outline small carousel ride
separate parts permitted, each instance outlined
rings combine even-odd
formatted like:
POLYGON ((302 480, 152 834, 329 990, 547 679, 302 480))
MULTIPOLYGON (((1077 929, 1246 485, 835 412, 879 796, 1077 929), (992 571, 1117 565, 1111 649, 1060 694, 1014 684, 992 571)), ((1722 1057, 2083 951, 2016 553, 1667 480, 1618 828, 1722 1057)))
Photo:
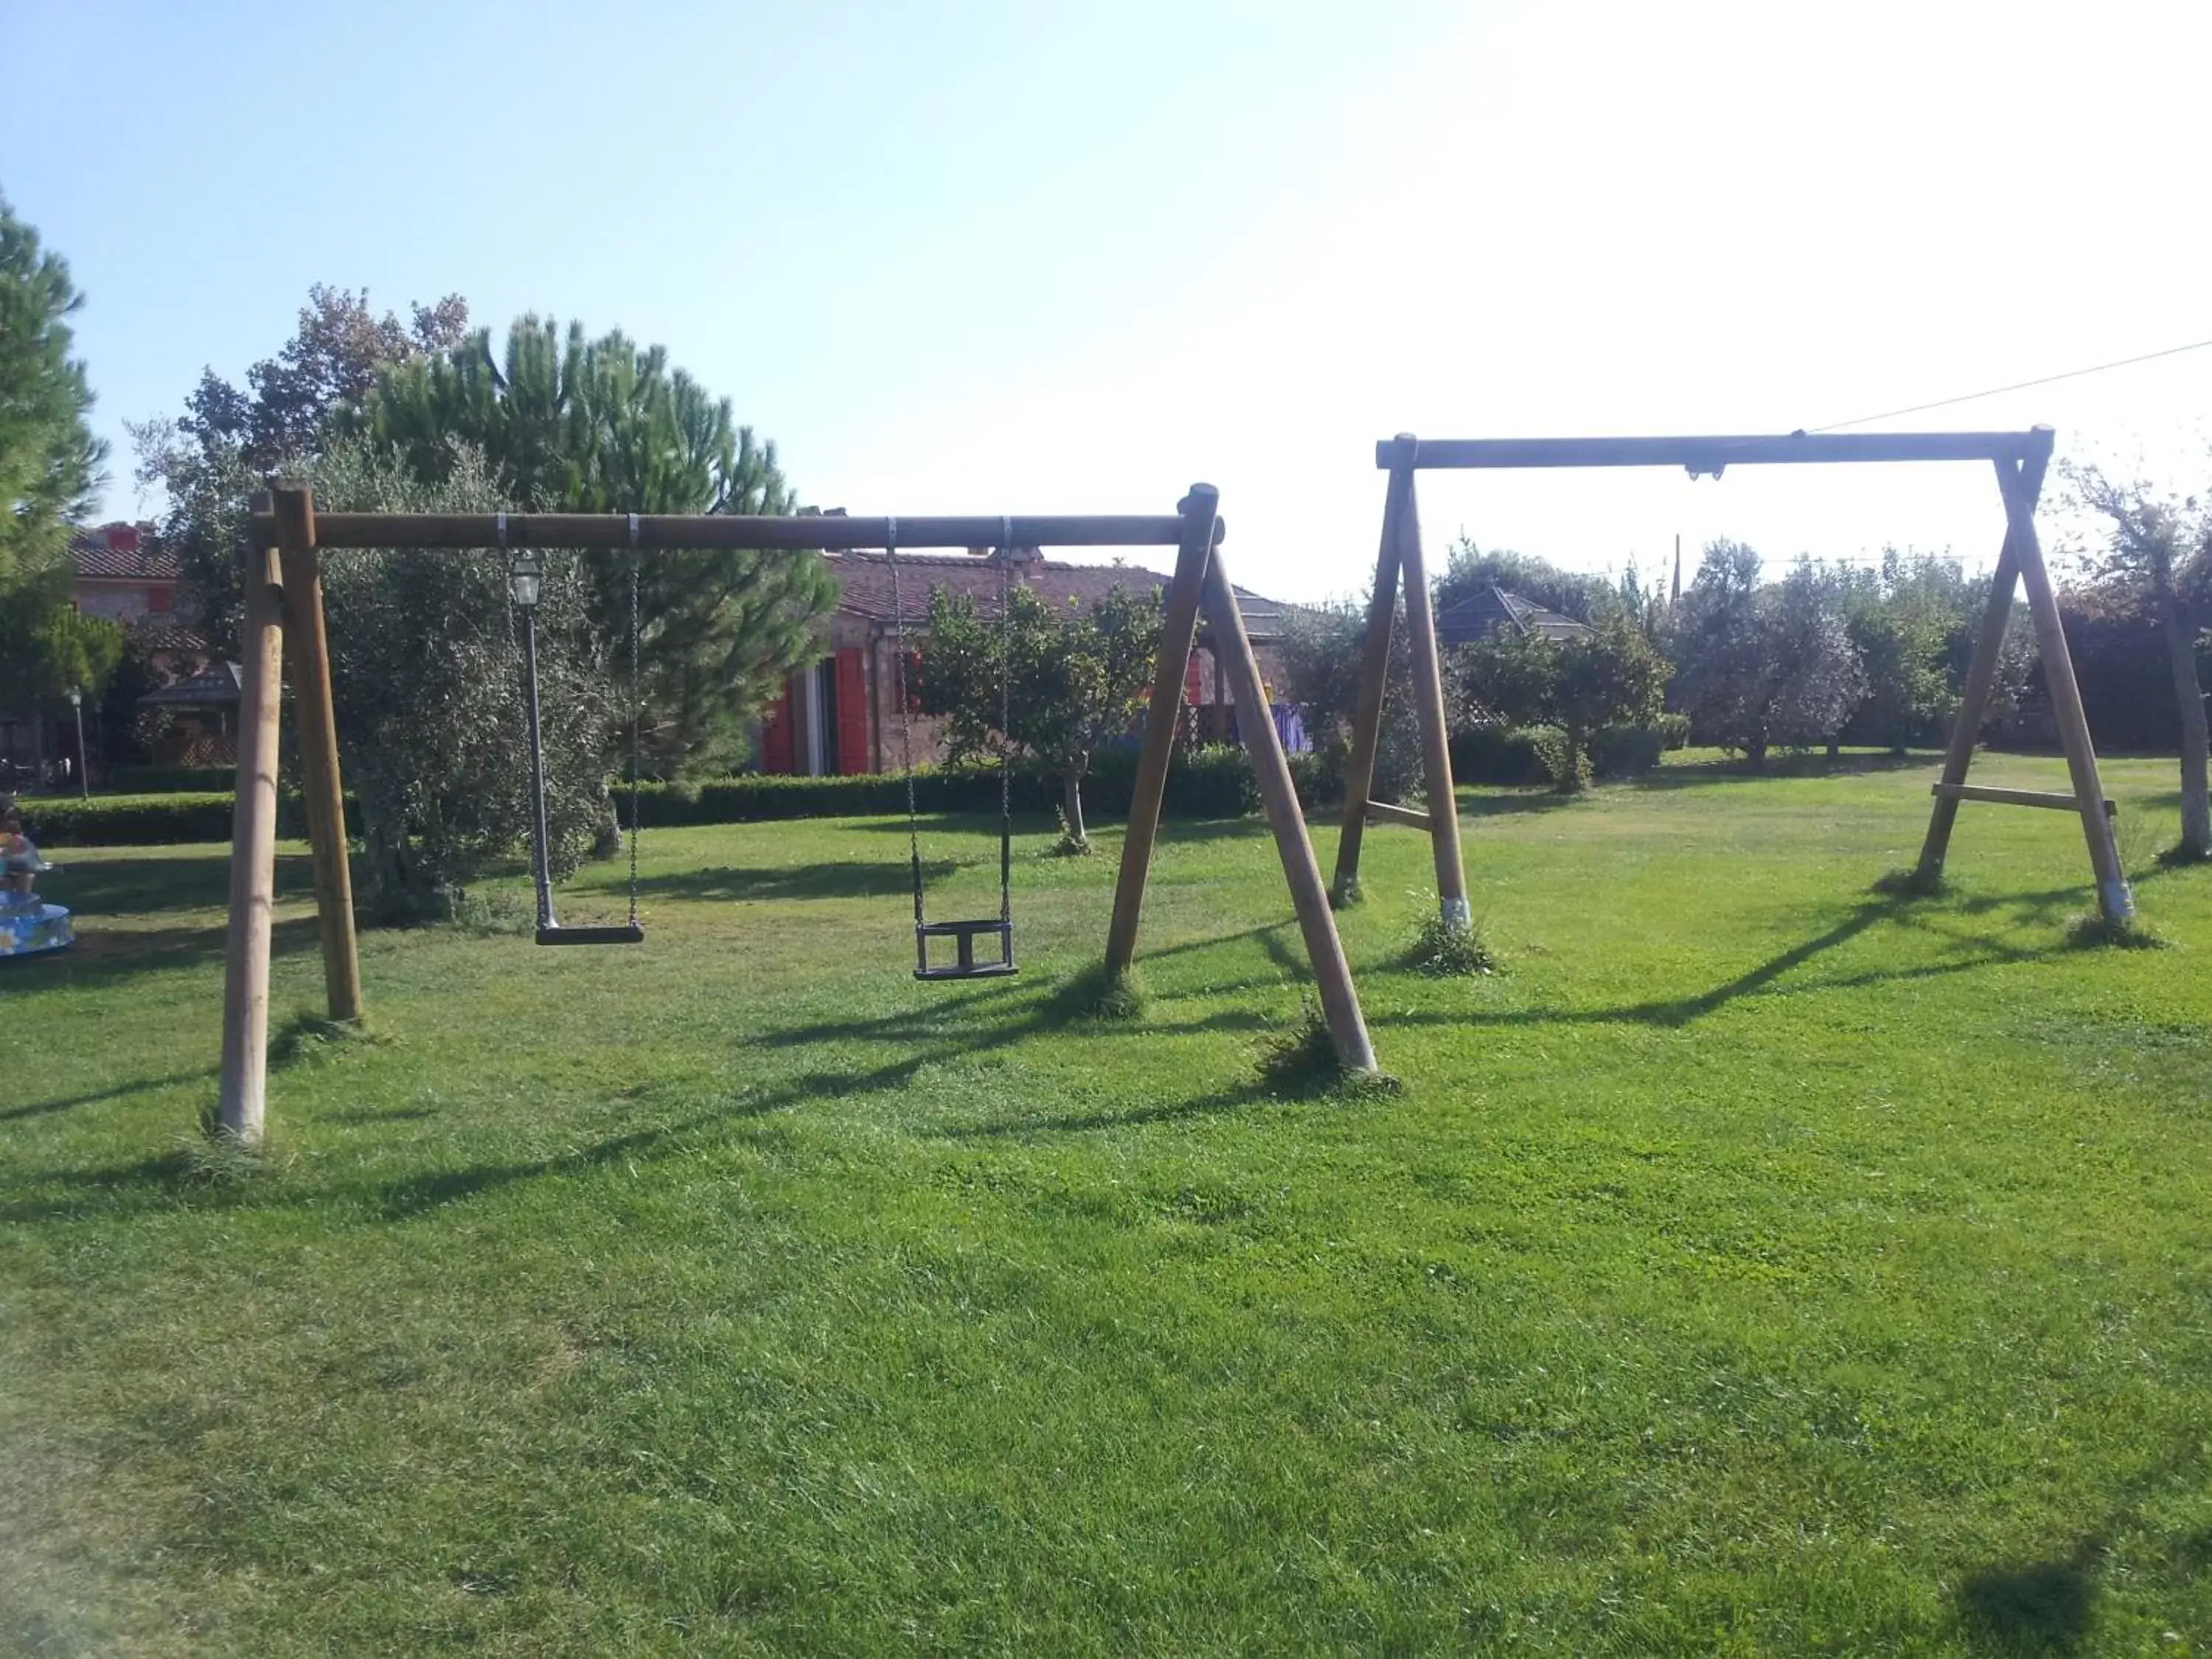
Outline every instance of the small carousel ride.
POLYGON ((75 936, 70 910, 40 899, 34 891, 35 878, 58 867, 45 862, 35 846, 23 835, 20 820, 12 808, 0 809, 0 960, 46 954, 63 950, 74 942, 75 936))

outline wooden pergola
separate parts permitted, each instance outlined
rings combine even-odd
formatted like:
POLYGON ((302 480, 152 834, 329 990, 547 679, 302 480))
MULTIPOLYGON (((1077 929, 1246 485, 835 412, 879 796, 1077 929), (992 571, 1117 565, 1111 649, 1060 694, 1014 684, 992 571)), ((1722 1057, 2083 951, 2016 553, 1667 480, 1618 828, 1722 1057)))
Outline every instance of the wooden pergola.
POLYGON ((1430 831, 1434 847, 1440 905, 1448 921, 1468 916, 1432 620, 1421 548, 1414 477, 1419 471, 1681 465, 1693 477, 1720 477, 1730 465, 1982 461, 1994 465, 2007 528, 1941 778, 1917 871, 1929 883, 1940 877, 1960 800, 2073 811, 2081 819, 2102 915, 2118 921, 2134 912, 2053 588, 2033 519, 2054 446, 2052 428, 2039 426, 2027 431, 1453 441, 1422 440, 1406 433, 1376 445, 1376 464, 1389 477, 1347 775, 1345 813, 1334 887, 1340 902, 1357 896, 1361 838, 1368 821, 1405 822, 1430 831), (2014 592, 2024 580, 2072 787, 2065 793, 1978 787, 1966 781, 1981 720, 1986 711, 2014 592), (1403 580, 1425 763, 1428 811, 1420 814, 1369 799, 1398 588, 1403 580))
MULTIPOLYGON (((627 550, 643 554, 704 549, 782 550, 796 555, 890 546, 902 548, 1176 546, 1178 584, 1168 600, 1163 668, 1175 656, 1175 675, 1158 683, 1149 728, 1171 743, 1201 581, 1237 701, 1266 708, 1261 676, 1216 548, 1222 534, 1217 490, 1195 484, 1170 515, 842 517, 839 516, 317 514, 309 489, 280 485, 251 516, 246 532, 237 766, 219 1109, 224 1130, 249 1145, 264 1136, 282 677, 289 641, 328 1008, 333 1020, 357 1021, 364 1012, 355 930, 319 562, 324 549, 627 550)), ((1348 1063, 1372 1070, 1373 1057, 1273 721, 1258 718, 1243 726, 1325 1002, 1348 1063)), ((1165 781, 1166 747, 1150 743, 1139 775, 1115 916, 1114 946, 1127 964, 1165 781), (1138 873, 1133 900, 1128 891, 1133 855, 1138 873)))

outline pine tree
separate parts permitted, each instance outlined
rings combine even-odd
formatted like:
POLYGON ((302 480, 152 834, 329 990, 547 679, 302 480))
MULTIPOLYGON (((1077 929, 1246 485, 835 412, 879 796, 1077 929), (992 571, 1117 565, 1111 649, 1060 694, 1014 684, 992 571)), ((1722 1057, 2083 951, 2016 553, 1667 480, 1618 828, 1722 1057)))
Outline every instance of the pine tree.
MULTIPOLYGON (((481 449, 515 499, 535 510, 592 513, 789 514, 799 509, 769 444, 735 422, 729 399, 714 398, 657 347, 640 348, 618 331, 592 341, 580 325, 525 316, 510 328, 502 359, 495 361, 488 329, 447 350, 405 363, 386 375, 367 412, 368 428, 428 483, 443 477, 456 441, 481 449)), ((835 581, 819 559, 779 551, 712 550, 650 556, 637 566, 650 757, 662 770, 711 769, 741 758, 750 725, 788 672, 817 652, 820 619, 835 601, 835 581)), ((592 558, 599 616, 611 639, 629 626, 630 558, 618 551, 592 558)))
POLYGON ((15 216, 4 198, 0 198, 0 597, 16 582, 47 575, 65 562, 71 521, 88 513, 106 447, 91 434, 86 418, 93 402, 83 365, 70 357, 73 335, 66 319, 83 303, 60 256, 42 251, 37 231, 15 216))

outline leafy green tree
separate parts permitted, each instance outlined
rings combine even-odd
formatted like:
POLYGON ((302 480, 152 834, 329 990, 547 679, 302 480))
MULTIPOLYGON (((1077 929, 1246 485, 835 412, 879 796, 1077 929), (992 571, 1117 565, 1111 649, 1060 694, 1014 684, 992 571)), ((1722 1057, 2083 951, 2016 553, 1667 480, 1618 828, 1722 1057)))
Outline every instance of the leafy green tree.
MULTIPOLYGON (((368 869, 362 904, 372 921, 395 926, 446 917, 470 882, 527 841, 531 808, 518 629, 504 561, 493 552, 331 550, 323 554, 335 712, 345 779, 359 803, 368 869)), ((592 582, 577 557, 548 554, 538 617, 539 672, 546 743, 550 848, 556 878, 569 873, 599 833, 605 815, 605 757, 622 714, 592 614, 592 582)), ((458 448, 441 482, 417 481, 387 452, 359 440, 338 439, 323 448, 307 476, 331 511, 489 513, 508 506, 483 458, 458 448)))
POLYGON ((366 290, 357 293, 317 284, 299 313, 295 334, 275 356, 251 366, 243 389, 204 369, 180 416, 131 424, 139 481, 162 488, 170 503, 161 529, 163 544, 179 562, 188 606, 219 650, 234 652, 241 598, 237 547, 251 496, 274 474, 304 471, 334 436, 342 415, 372 394, 384 370, 426 353, 447 349, 466 336, 467 307, 459 295, 412 308, 411 324, 369 307, 366 290))
POLYGON ((1662 709, 1670 666, 1623 609, 1607 617, 1589 634, 1560 641, 1534 635, 1502 634, 1473 643, 1461 652, 1462 683, 1469 702, 1520 726, 1556 726, 1563 735, 1565 753, 1553 770, 1555 784, 1564 791, 1585 787, 1590 775, 1590 740, 1605 726, 1649 724, 1662 709))
POLYGON ((1710 544, 1670 635, 1680 669, 1674 690, 1701 739, 1743 753, 1754 769, 1762 768, 1771 748, 1829 742, 1866 695, 1864 672, 1832 580, 1806 562, 1779 584, 1761 584, 1759 556, 1747 545, 1724 540, 1710 544))
POLYGON ((0 707, 58 714, 70 690, 81 690, 96 713, 100 695, 113 675, 124 651, 124 629, 112 620, 76 611, 70 601, 70 571, 64 564, 19 580, 0 607, 0 707))
MULTIPOLYGON (((455 442, 481 450, 511 496, 534 510, 600 513, 790 514, 799 509, 773 447, 736 423, 729 400, 713 397, 657 347, 641 349, 619 331, 589 340, 581 326, 525 316, 509 329, 502 358, 494 358, 489 331, 479 331, 449 349, 400 361, 383 378, 365 410, 365 428, 398 453, 414 476, 435 483, 449 472, 455 442)), ((647 558, 638 570, 652 760, 664 770, 723 769, 743 758, 753 722, 791 671, 815 653, 823 616, 835 605, 836 583, 821 561, 782 551, 702 550, 647 558)), ((617 627, 629 616, 629 560, 619 553, 591 557, 599 613, 617 627)))
POLYGON ((1161 636, 1160 604, 1157 591, 1115 586, 1086 613, 1073 603, 1057 609, 1018 583, 1012 590, 1007 625, 977 615, 972 599, 937 587, 931 592, 928 635, 921 649, 918 700, 921 712, 942 718, 948 759, 1025 754, 1059 778, 1062 787, 1066 847, 1073 852, 1090 850, 1079 789, 1099 744, 1128 732, 1145 707, 1161 636), (1010 675, 1009 715, 1001 724, 1001 665, 1010 675))
POLYGON ((88 514, 106 449, 86 424, 93 401, 83 364, 70 356, 74 335, 66 319, 83 303, 60 256, 42 250, 37 232, 15 216, 3 197, 0 198, 0 604, 9 603, 9 590, 65 564, 70 524, 88 514))
POLYGON ((2154 619, 2165 644, 2172 689, 2180 718, 2181 852, 2191 859, 2212 858, 2212 793, 2208 793, 2208 750, 2212 750, 2203 690, 2196 659, 2200 633, 2212 620, 2212 514, 2195 497, 2179 498, 2142 479, 2115 479, 2092 464, 2062 465, 2071 505, 2100 522, 2102 545, 2085 559, 2093 580, 2106 593, 2154 619))
MULTIPOLYGON (((1340 790, 1358 698, 1368 604, 1301 607, 1286 614, 1279 649, 1287 700, 1299 707, 1310 738, 1322 759, 1329 791, 1340 790)), ((1417 722, 1413 715, 1411 657, 1401 608, 1394 625, 1390 658, 1386 672, 1385 708, 1378 732, 1370 795, 1384 802, 1401 802, 1420 790, 1423 763, 1417 722)))
POLYGON ((1914 743, 1942 742, 1954 715, 1985 596, 1974 591, 1956 560, 1906 553, 1885 548, 1880 568, 1838 570, 1846 627, 1861 658, 1868 685, 1867 698, 1851 717, 1846 738, 1881 745, 1901 756, 1914 743))
POLYGON ((1462 536, 1450 550, 1445 570, 1434 583, 1434 606, 1438 614, 1493 586, 1581 621, 1593 621, 1621 606, 1623 595, 1602 577, 1566 570, 1540 557, 1505 550, 1480 550, 1471 538, 1462 536))

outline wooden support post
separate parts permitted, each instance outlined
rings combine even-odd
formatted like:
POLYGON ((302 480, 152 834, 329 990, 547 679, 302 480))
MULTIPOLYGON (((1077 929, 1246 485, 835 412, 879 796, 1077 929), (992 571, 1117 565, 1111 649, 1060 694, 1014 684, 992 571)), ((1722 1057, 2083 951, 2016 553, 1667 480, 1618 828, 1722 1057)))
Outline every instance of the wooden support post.
POLYGON ((1207 619, 1230 676, 1244 746, 1252 761, 1322 1000, 1323 1013, 1340 1065, 1350 1071, 1372 1074, 1377 1068, 1371 1043, 1265 691, 1264 684, 1224 563, 1217 553, 1204 573, 1207 619))
POLYGON ((2106 815, 2094 751, 2056 598, 2033 522, 2035 500, 2021 464, 2001 459, 1995 463, 2038 636, 2045 676, 2069 765, 2069 775, 2095 878, 2100 914, 2109 921, 2128 921, 2134 915, 2132 896, 2118 857, 2111 820, 2106 815))
MULTIPOLYGON (((2019 571, 2016 542, 2008 520, 2008 529, 1992 579, 1991 589, 1947 750, 1941 783, 1954 787, 1965 784, 1999 665, 2019 571)), ((1923 882, 1932 883, 1941 876, 1957 814, 1958 797, 1938 792, 1917 869, 1923 882)), ((2039 491, 2045 465, 2040 460, 2031 462, 2033 488, 2039 491)))
POLYGON ((329 1018, 340 1021, 359 1021, 364 1011, 359 966, 343 802, 343 783, 336 731, 312 491, 280 485, 273 494, 281 551, 284 618, 295 694, 304 795, 310 836, 329 1018))
POLYGON ((1159 652, 1122 852, 1106 949, 1105 967, 1109 976, 1126 972, 1133 961, 1151 861, 1206 573, 1218 528, 1218 492, 1210 484, 1197 483, 1179 505, 1182 526, 1176 570, 1165 602, 1159 652))
POLYGON ((258 1145, 264 1130, 269 983, 278 772, 278 726, 283 655, 281 574, 274 548, 250 540, 245 550, 245 613, 241 633, 241 676, 219 1102, 220 1124, 226 1133, 245 1146, 258 1145))
POLYGON ((1472 927, 1472 916, 1463 871, 1458 815, 1449 753, 1449 736, 1437 644, 1421 546, 1417 503, 1410 475, 1399 520, 1399 561, 1405 593, 1415 702, 1424 754, 1425 788, 1440 912, 1447 926, 1463 930, 1472 927))
POLYGON ((1360 896, 1358 871, 1382 717, 1384 711, 1400 569, 1398 521, 1413 490, 1412 456, 1416 441, 1411 434, 1401 434, 1389 476, 1376 574, 1363 645, 1361 675, 1346 769, 1344 812, 1331 890, 1334 903, 1355 903, 1360 896))

